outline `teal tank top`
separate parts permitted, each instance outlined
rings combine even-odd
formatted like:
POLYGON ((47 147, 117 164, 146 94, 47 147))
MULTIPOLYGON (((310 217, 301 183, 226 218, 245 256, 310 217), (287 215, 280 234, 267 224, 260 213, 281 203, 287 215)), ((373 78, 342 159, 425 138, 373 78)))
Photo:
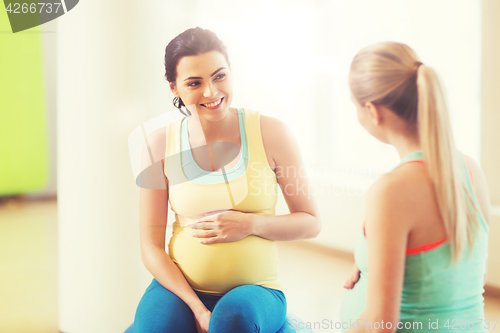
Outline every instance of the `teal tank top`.
POLYGON ((182 169, 186 177, 191 181, 202 184, 210 184, 232 180, 237 178, 243 175, 248 165, 248 157, 249 159, 247 139, 245 128, 244 111, 240 108, 237 109, 238 115, 240 136, 241 142, 241 148, 242 154, 236 166, 229 170, 225 170, 225 172, 217 171, 207 171, 199 167, 199 166, 195 161, 190 147, 187 123, 188 117, 186 117, 181 121, 180 136, 180 141, 181 151, 184 152, 181 156, 182 169))
MULTIPOLYGON (((488 240, 488 224, 479 208, 478 217, 480 225, 471 255, 467 246, 459 261, 456 265, 451 264, 449 243, 445 240, 429 246, 420 247, 418 252, 411 254, 410 248, 407 252, 400 315, 400 328, 396 332, 449 332, 457 329, 461 332, 487 332, 484 322, 478 321, 484 318, 484 307, 483 288, 487 254, 488 240)), ((368 271, 367 252, 367 241, 362 229, 354 250, 355 261, 360 271, 360 278, 353 289, 346 290, 341 307, 340 321, 349 323, 355 322, 357 318, 366 308, 368 271)), ((473 189, 466 159, 462 157, 462 167, 467 186, 476 206, 480 207, 473 189)), ((398 166, 411 161, 423 161, 422 152, 418 151, 410 154, 404 158, 398 166)))

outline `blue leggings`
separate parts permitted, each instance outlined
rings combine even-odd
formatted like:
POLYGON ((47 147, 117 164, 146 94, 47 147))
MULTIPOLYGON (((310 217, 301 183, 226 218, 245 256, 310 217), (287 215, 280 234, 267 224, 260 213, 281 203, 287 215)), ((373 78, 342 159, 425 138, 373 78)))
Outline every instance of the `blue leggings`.
MULTIPOLYGON (((242 285, 231 290, 222 296, 216 296, 195 291, 202 302, 212 313, 209 325, 209 333, 243 333, 248 332, 275 333, 279 332, 285 321, 287 309, 285 296, 281 291, 257 285, 242 285)), ((153 279, 140 301, 136 311, 133 329, 134 333, 197 333, 193 314, 190 308, 177 296, 161 285, 157 280, 153 279)))

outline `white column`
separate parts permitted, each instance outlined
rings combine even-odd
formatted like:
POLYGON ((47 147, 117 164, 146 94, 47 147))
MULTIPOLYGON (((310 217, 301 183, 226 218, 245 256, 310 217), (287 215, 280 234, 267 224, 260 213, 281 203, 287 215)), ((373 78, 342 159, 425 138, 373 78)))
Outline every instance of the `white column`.
POLYGON ((500 2, 493 0, 482 0, 482 80, 481 101, 482 105, 481 114, 481 164, 487 180, 490 193, 492 208, 492 215, 490 220, 488 269, 487 284, 487 291, 500 295, 500 244, 496 241, 500 235, 500 158, 498 152, 500 137, 498 126, 500 119, 498 103, 498 92, 500 85, 500 67, 497 56, 500 51, 500 23, 497 18, 500 13, 500 2))
POLYGON ((79 2, 75 8, 57 20, 58 28, 57 38, 58 152, 59 261, 59 330, 65 333, 108 333, 123 332, 132 322, 138 302, 152 278, 143 265, 140 258, 138 218, 139 189, 134 182, 129 160, 127 141, 129 133, 143 122, 171 109, 167 83, 164 79, 163 56, 166 42, 193 23, 184 7, 194 4, 190 1, 183 5, 168 1, 85 0, 79 2))

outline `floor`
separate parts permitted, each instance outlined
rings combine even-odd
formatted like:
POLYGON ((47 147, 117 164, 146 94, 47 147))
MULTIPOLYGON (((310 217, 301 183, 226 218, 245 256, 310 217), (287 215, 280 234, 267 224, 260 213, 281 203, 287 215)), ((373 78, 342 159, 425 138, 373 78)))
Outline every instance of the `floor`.
POLYGON ((1 204, 0 209, 0 333, 59 333, 57 319, 57 206, 55 201, 46 201, 20 204, 12 202, 1 204))
MULTIPOLYGON (((53 201, 19 202, 12 201, 0 203, 0 333, 58 333, 57 316, 57 203, 53 201)), ((352 265, 351 256, 303 242, 280 242, 279 246, 280 256, 280 281, 287 296, 289 311, 300 317, 305 322, 310 322, 337 321, 344 289, 342 287, 352 265)), ((485 296, 485 318, 500 318, 500 299, 485 296)), ((334 332, 335 330, 319 329, 314 332, 334 332)), ((500 323, 497 328, 489 332, 500 331, 500 323)))

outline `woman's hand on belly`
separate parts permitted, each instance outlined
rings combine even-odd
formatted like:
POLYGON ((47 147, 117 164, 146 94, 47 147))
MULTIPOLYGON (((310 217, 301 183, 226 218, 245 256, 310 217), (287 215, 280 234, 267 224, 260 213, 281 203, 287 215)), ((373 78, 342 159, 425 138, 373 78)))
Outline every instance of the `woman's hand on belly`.
POLYGON ((190 226, 194 231, 191 236, 200 238, 200 243, 205 244, 211 244, 229 242, 234 242, 242 239, 252 234, 253 228, 253 214, 242 213, 238 211, 229 210, 224 212, 206 216, 195 221, 195 223, 190 226))

